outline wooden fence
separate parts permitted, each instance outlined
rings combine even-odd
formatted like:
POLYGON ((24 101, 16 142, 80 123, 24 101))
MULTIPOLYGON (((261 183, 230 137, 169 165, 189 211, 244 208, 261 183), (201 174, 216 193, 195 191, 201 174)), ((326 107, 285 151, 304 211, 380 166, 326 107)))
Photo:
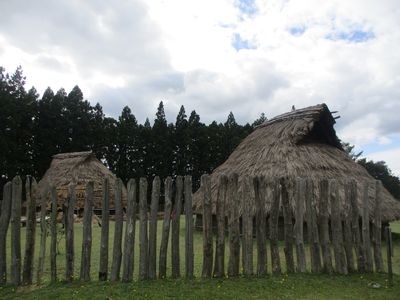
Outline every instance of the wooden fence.
MULTIPOLYGON (((313 180, 300 178, 293 180, 283 178, 245 177, 240 180, 237 174, 218 177, 216 199, 212 199, 211 177, 203 174, 201 182, 203 234, 202 265, 201 276, 205 278, 246 275, 262 276, 269 272, 276 274, 287 272, 339 273, 384 271, 381 241, 381 183, 376 180, 374 205, 371 220, 368 202, 368 184, 363 185, 362 206, 357 203, 357 182, 351 181, 340 187, 337 181, 323 179, 319 183, 317 196, 313 180), (283 219, 285 265, 279 250, 279 221, 283 219), (253 243, 255 235, 256 261, 253 255, 253 243), (340 199, 339 188, 344 189, 344 199, 340 199), (215 206, 215 217, 211 216, 215 206), (225 250, 225 239, 229 244, 225 250), (225 258, 228 266, 225 271, 225 258), (271 271, 266 267, 271 264, 271 271), (270 247, 267 251, 267 240, 270 247), (305 240, 309 246, 305 248, 305 240)), ((103 182, 103 191, 98 279, 129 282, 133 280, 135 243, 139 243, 139 280, 170 277, 180 278, 181 261, 184 256, 184 277, 194 278, 194 255, 192 193, 192 180, 190 176, 177 176, 174 180, 170 177, 165 179, 162 193, 165 202, 160 246, 157 250, 157 219, 161 185, 160 177, 155 177, 150 188, 145 178, 138 180, 130 179, 127 185, 127 204, 125 218, 122 205, 122 182, 119 178, 115 183, 103 182), (109 267, 109 184, 115 184, 115 214, 112 261, 109 267), (186 225, 184 255, 180 254, 180 217, 184 211, 186 225), (167 250, 171 240, 171 274, 167 274, 167 250), (135 226, 139 226, 139 236, 135 238, 135 226), (123 233, 123 221, 127 224, 123 233), (146 195, 152 195, 149 202, 146 195)), ((21 222, 22 180, 18 176, 4 186, 0 220, 0 284, 32 284, 33 280, 36 219, 36 208, 40 206, 40 245, 39 256, 36 266, 36 282, 40 284, 45 265, 46 250, 50 251, 51 282, 62 279, 70 283, 74 278, 75 249, 74 244, 74 212, 76 197, 75 186, 70 184, 64 217, 65 235, 65 275, 57 273, 57 195, 55 187, 49 187, 50 193, 41 193, 35 180, 28 176, 25 183, 26 199, 26 238, 24 260, 21 255, 21 222), (46 249, 48 199, 49 195, 51 204, 50 219, 50 249, 46 249), (11 255, 9 272, 7 272, 6 243, 11 240, 11 255), (6 239, 9 225, 11 223, 11 239, 6 239)), ((91 280, 93 181, 86 185, 86 193, 83 217, 83 233, 79 280, 84 281, 91 280)))

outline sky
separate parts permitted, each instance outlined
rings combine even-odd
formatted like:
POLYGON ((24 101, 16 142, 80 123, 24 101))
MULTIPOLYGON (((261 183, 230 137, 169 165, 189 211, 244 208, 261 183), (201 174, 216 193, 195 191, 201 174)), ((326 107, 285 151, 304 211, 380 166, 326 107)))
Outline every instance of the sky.
POLYGON ((40 0, 34 1, 0 0, 0 63, 10 74, 21 64, 27 79, 28 86, 34 86, 40 94, 49 86, 55 91, 62 87, 68 91, 78 84, 91 104, 100 103, 106 115, 117 117, 127 104, 141 123, 148 117, 152 120, 159 102, 164 101, 168 121, 174 122, 180 106, 184 105, 187 113, 195 109, 204 123, 216 120, 223 123, 232 110, 238 123, 253 122, 263 111, 268 118, 290 110, 293 105, 297 108, 323 103, 341 116, 335 127, 339 138, 354 145, 369 159, 386 161, 396 176, 400 175, 400 2, 396 0, 304 0, 300 1, 278 0, 271 1, 233 0, 90 0, 40 0))

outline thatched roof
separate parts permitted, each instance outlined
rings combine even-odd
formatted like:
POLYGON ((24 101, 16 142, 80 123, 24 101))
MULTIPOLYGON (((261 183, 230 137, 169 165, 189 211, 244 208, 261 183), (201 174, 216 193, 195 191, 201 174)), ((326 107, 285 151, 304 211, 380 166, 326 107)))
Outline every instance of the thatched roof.
MULTIPOLYGON (((362 185, 366 182, 370 183, 370 208, 372 212, 375 181, 362 166, 354 162, 343 149, 333 127, 335 120, 325 103, 280 115, 267 121, 258 127, 246 138, 242 142, 222 165, 215 169, 211 176, 213 209, 215 213, 215 201, 217 193, 217 180, 220 175, 236 173, 239 175, 239 187, 243 176, 264 176, 268 178, 284 177, 288 178, 303 177, 311 178, 314 182, 316 197, 318 193, 318 181, 323 178, 330 179, 337 179, 342 187, 346 179, 355 179, 358 184, 358 199, 361 208, 362 185)), ((400 202, 395 200, 386 189, 383 189, 382 210, 382 221, 400 219, 400 202)), ((202 213, 201 196, 200 190, 194 194, 194 210, 198 213, 202 213)), ((267 202, 266 209, 268 214, 269 206, 267 202)), ((249 203, 254 203, 253 199, 249 199, 249 203)), ((341 188, 342 201, 344 193, 341 188)), ((239 207, 240 212, 243 207, 239 207)))
MULTIPOLYGON (((54 155, 50 167, 46 172, 39 184, 39 188, 42 192, 46 187, 46 185, 53 185, 56 187, 58 196, 58 204, 62 205, 67 197, 68 186, 71 182, 76 184, 76 190, 77 198, 76 207, 80 208, 84 208, 85 190, 86 184, 90 181, 94 181, 94 208, 101 208, 102 198, 102 187, 104 178, 108 178, 110 185, 110 208, 114 208, 114 188, 116 177, 112 172, 99 161, 91 151, 87 152, 83 152, 63 153, 54 155)), ((123 186, 123 203, 126 203, 126 188, 123 186)))

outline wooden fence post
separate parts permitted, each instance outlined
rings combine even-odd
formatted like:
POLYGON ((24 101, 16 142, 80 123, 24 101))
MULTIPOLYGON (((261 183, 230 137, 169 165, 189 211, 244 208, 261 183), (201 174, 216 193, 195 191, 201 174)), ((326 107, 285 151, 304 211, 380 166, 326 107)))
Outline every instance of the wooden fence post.
POLYGON ((118 281, 120 278, 120 272, 122 257, 122 245, 121 247, 122 242, 123 220, 122 197, 122 180, 118 178, 115 183, 115 189, 114 187, 115 195, 115 199, 114 203, 115 207, 115 226, 114 235, 113 254, 111 270, 111 281, 118 281))
POLYGON ((242 256, 243 274, 247 276, 248 275, 253 275, 253 226, 252 205, 251 206, 252 199, 251 192, 250 188, 253 186, 251 178, 248 176, 242 177, 242 189, 241 193, 242 213, 242 256))
POLYGON ((57 255, 57 191, 55 186, 52 186, 51 189, 51 246, 50 250, 51 254, 51 282, 56 282, 57 280, 57 267, 56 263, 57 255))
POLYGON ((381 203, 382 199, 381 194, 382 188, 382 184, 379 180, 375 180, 375 197, 374 216, 373 223, 372 221, 373 227, 373 239, 374 255, 375 267, 377 272, 384 272, 383 260, 381 246, 381 232, 382 228, 381 215, 381 203))
POLYGON ((102 206, 101 229, 100 255, 99 272, 99 281, 103 281, 107 280, 108 274, 108 255, 109 233, 109 182, 108 178, 104 178, 103 182, 102 191, 103 189, 102 206))
POLYGON ((346 261, 343 244, 343 233, 341 215, 340 209, 341 206, 339 197, 338 184, 336 180, 331 180, 330 185, 330 194, 331 214, 331 218, 332 240, 333 245, 335 260, 335 269, 337 273, 343 274, 347 274, 347 268, 346 261))
POLYGON ((361 240, 360 231, 360 217, 357 198, 357 183, 355 180, 351 180, 349 184, 350 186, 350 197, 352 218, 352 235, 353 235, 355 251, 357 256, 357 268, 358 272, 365 272, 365 250, 363 244, 361 240))
POLYGON ((392 235, 391 230, 389 226, 385 227, 385 235, 387 251, 388 278, 388 280, 389 286, 393 286, 393 277, 392 262, 393 250, 392 235))
POLYGON ((185 207, 186 234, 185 239, 185 269, 187 278, 193 278, 194 266, 194 260, 193 237, 193 219, 192 196, 192 176, 185 176, 184 183, 185 207))
POLYGON ((212 274, 213 258, 213 248, 212 225, 211 188, 211 181, 210 176, 205 174, 201 176, 201 187, 203 195, 202 202, 203 200, 203 257, 202 278, 211 278, 212 274))
POLYGON ((297 271, 302 273, 306 272, 306 261, 304 245, 304 236, 303 232, 304 224, 304 209, 305 201, 306 183, 305 179, 301 178, 296 178, 296 194, 295 198, 296 202, 294 232, 295 230, 296 247, 297 271))
POLYGON ((329 199, 329 181, 326 179, 322 179, 319 183, 320 194, 319 209, 319 223, 321 247, 323 260, 323 268, 324 272, 328 273, 332 273, 333 269, 332 264, 332 259, 330 246, 329 231, 329 213, 328 209, 329 199))
POLYGON ((225 253, 225 205, 227 189, 227 178, 225 174, 222 174, 218 179, 218 185, 216 207, 217 229, 216 249, 215 256, 215 260, 213 276, 216 277, 224 277, 225 275, 224 265, 225 259, 224 261, 225 253))
POLYGON ((44 266, 46 251, 47 229, 46 215, 47 211, 47 199, 49 186, 46 184, 42 191, 39 191, 40 199, 41 210, 40 211, 40 230, 41 228, 39 256, 37 272, 37 284, 39 285, 41 282, 41 277, 44 271, 44 266))
POLYGON ((66 282, 70 282, 73 280, 74 272, 74 212, 76 200, 75 184, 70 184, 68 187, 68 198, 66 202, 67 208, 67 212, 65 222, 65 226, 66 236, 65 240, 66 244, 66 257, 65 280, 66 282))
MULTIPOLYGON (((26 197, 26 237, 25 250, 23 270, 22 279, 23 284, 29 285, 32 284, 32 277, 33 265, 35 242, 36 214, 36 198, 34 194, 34 182, 31 187, 31 176, 27 176, 25 185, 26 197)), ((34 181, 34 177, 32 181, 34 181)))
POLYGON ((345 182, 344 190, 345 192, 344 206, 343 208, 344 212, 342 213, 344 228, 343 226, 344 240, 344 247, 346 255, 347 268, 350 273, 355 271, 354 263, 353 246, 353 240, 351 224, 352 213, 351 212, 351 187, 349 182, 345 182))
POLYGON ((11 269, 10 274, 11 283, 15 285, 20 285, 21 281, 21 235, 20 231, 21 225, 21 213, 22 191, 22 182, 21 177, 17 176, 12 179, 12 197, 11 220, 11 269))
POLYGON ((228 210, 229 216, 229 251, 228 274, 229 277, 239 276, 240 247, 240 234, 239 211, 238 184, 238 176, 235 172, 228 177, 228 196, 230 200, 230 206, 228 210))
POLYGON ((294 238, 292 218, 293 219, 292 209, 290 205, 289 198, 289 186, 295 182, 286 178, 280 178, 281 191, 282 205, 283 209, 284 223, 284 229, 285 245, 284 250, 286 262, 287 273, 291 273, 295 272, 293 252, 293 236, 294 238))
MULTIPOLYGON (((272 274, 281 274, 281 265, 278 244, 278 226, 279 216, 280 200, 281 192, 280 181, 278 178, 274 178, 272 184, 272 189, 273 195, 269 220, 269 227, 270 231, 269 235, 270 241, 270 246, 272 270, 272 274)), ((283 194, 282 197, 283 199, 283 194)))
POLYGON ((130 179, 127 184, 127 204, 126 219, 125 238, 123 260, 123 269, 122 282, 131 282, 133 278, 134 262, 134 249, 135 235, 136 209, 137 196, 136 194, 137 188, 135 179, 130 179))
POLYGON ((157 218, 159 202, 160 190, 160 179, 157 175, 153 180, 152 186, 151 203, 150 215, 149 228, 149 272, 148 270, 149 279, 156 279, 157 259, 157 218))
POLYGON ((307 231, 310 251, 311 269, 311 273, 319 273, 321 270, 321 260, 319 244, 319 238, 317 220, 316 210, 314 200, 314 181, 310 178, 306 180, 306 213, 307 231))
POLYGON ((264 276, 267 272, 267 262, 266 239, 266 217, 265 202, 266 192, 265 179, 262 175, 258 177, 254 177, 253 182, 254 189, 255 193, 256 215, 256 229, 257 251, 257 276, 264 276))
POLYGON ((82 250, 81 258, 80 281, 89 281, 90 279, 91 258, 92 238, 92 219, 93 201, 93 197, 94 183, 91 181, 86 184, 86 194, 84 206, 83 227, 82 250))
POLYGON ((370 233, 369 210, 369 191, 368 193, 369 186, 368 182, 365 182, 363 186, 363 205, 362 214, 362 238, 365 251, 366 272, 373 272, 373 263, 371 247, 370 237, 370 233))
POLYGON ((148 279, 148 231, 147 233, 148 228, 147 223, 148 223, 147 212, 147 182, 146 178, 140 178, 139 185, 139 222, 140 220, 139 227, 139 249, 140 253, 139 262, 139 279, 142 280, 148 279))
POLYGON ((164 187, 165 200, 164 209, 164 213, 162 233, 162 237, 160 246, 159 265, 159 278, 166 278, 167 253, 169 236, 170 228, 170 222, 172 202, 172 178, 168 176, 165 180, 164 187))
POLYGON ((0 285, 7 283, 7 257, 6 252, 7 246, 6 248, 7 233, 10 221, 11 212, 12 192, 12 182, 7 182, 3 188, 3 199, 1 204, 0 227, 0 285))
POLYGON ((172 225, 171 248, 171 252, 172 274, 172 278, 176 278, 180 277, 180 257, 179 248, 180 222, 180 218, 182 207, 183 182, 183 181, 181 176, 177 176, 175 181, 176 187, 175 201, 172 216, 172 225))

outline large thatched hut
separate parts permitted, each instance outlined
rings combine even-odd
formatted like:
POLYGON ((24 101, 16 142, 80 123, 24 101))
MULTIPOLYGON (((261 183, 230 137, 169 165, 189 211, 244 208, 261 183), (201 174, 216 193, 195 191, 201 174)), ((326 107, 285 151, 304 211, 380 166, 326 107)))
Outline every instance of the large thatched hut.
MULTIPOLYGON (((39 184, 39 190, 44 191, 49 186, 55 186, 57 191, 58 199, 58 204, 61 208, 67 197, 69 184, 73 183, 76 184, 76 208, 81 210, 84 206, 86 184, 90 181, 94 181, 94 189, 93 202, 95 210, 100 210, 102 205, 103 188, 102 188, 104 178, 109 178, 109 183, 110 209, 114 210, 114 189, 116 177, 110 170, 99 161, 91 151, 83 152, 63 153, 54 155, 50 167, 46 172, 39 184)), ((123 185, 122 192, 122 196, 123 206, 126 202, 126 189, 123 185)))
MULTIPOLYGON (((313 179, 315 188, 315 198, 318 202, 318 181, 323 178, 338 180, 342 187, 340 192, 342 201, 344 197, 343 184, 346 179, 355 179, 358 184, 358 202, 361 209, 362 185, 366 182, 370 183, 369 193, 370 197, 370 212, 373 213, 375 179, 369 175, 365 168, 353 161, 343 149, 334 129, 335 120, 325 103, 302 109, 294 110, 271 119, 259 126, 246 138, 240 144, 223 164, 216 168, 211 175, 212 191, 212 209, 215 214, 215 204, 217 193, 217 179, 222 174, 238 173, 239 177, 239 188, 241 184, 241 179, 245 176, 264 176, 270 178, 282 177, 289 178, 303 177, 313 179)), ((400 202, 394 199, 387 190, 383 188, 382 195, 382 221, 386 222, 400 218, 400 202)), ((201 226, 202 202, 201 189, 194 194, 194 211, 199 215, 195 226, 201 226)), ((252 206, 254 212, 254 199, 249 199, 239 205, 239 211, 242 211, 243 204, 252 206)), ((270 207, 270 202, 264 206, 268 215, 270 207)), ((291 196, 292 208, 295 207, 291 196)), ((230 206, 229 199, 226 205, 230 206)), ((318 209, 317 202, 314 206, 318 209)))

